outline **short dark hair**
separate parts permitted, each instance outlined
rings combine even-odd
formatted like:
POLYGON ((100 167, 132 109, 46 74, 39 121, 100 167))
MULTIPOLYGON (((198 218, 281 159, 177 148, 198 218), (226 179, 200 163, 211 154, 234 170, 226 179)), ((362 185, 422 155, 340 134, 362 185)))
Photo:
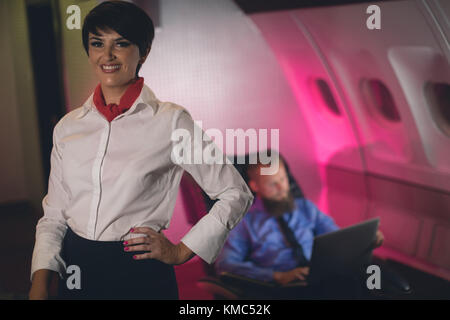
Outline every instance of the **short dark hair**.
MULTIPOLYGON (((121 1, 105 1, 98 5, 89 12, 85 18, 82 30, 82 38, 85 51, 89 56, 89 32, 98 35, 98 29, 105 31, 109 29, 113 30, 129 41, 138 46, 141 58, 146 55, 147 49, 151 47, 152 42, 154 38, 154 26, 153 22, 146 12, 134 4, 129 2, 121 1)), ((138 64, 136 72, 137 76, 142 64, 138 64)))

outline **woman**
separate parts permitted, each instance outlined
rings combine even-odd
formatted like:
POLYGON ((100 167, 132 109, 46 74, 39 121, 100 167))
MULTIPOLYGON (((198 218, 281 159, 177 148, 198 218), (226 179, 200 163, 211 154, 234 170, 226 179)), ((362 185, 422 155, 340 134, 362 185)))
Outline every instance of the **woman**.
MULTIPOLYGON (((112 299, 121 298, 164 299, 178 299, 178 291, 173 266, 186 262, 196 254, 210 264, 215 260, 229 232, 241 219, 253 201, 251 192, 239 174, 231 164, 209 164, 184 161, 174 162, 172 134, 176 129, 193 134, 195 125, 190 115, 184 108, 172 103, 159 101, 138 75, 139 70, 149 54, 154 34, 153 23, 144 11, 129 2, 107 1, 97 6, 86 16, 82 30, 84 46, 94 72, 100 82, 84 105, 66 114, 54 128, 48 193, 43 200, 44 216, 38 221, 31 270, 32 284, 29 295, 31 299, 46 299, 52 274, 60 274, 58 297, 64 299, 112 299), (212 199, 220 199, 209 212, 176 244, 171 243, 161 231, 169 226, 181 177, 185 169, 212 199)), ((193 155, 201 145, 189 144, 186 155, 193 155)))

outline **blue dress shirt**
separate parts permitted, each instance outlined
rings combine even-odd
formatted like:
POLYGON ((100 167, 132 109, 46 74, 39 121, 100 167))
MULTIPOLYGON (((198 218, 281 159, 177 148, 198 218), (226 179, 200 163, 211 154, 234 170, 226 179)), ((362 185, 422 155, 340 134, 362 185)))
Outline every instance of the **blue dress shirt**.
MULTIPOLYGON (((230 233, 227 241, 217 259, 215 265, 216 273, 227 272, 262 281, 273 281, 273 271, 286 271, 296 268, 299 262, 284 236, 275 217, 267 213, 260 198, 256 198, 255 202, 243 219, 230 233)), ((314 237, 326 233, 339 229, 332 218, 324 214, 309 200, 302 198, 296 198, 294 211, 284 213, 282 217, 293 231, 299 244, 302 246, 305 258, 309 261, 311 257, 314 237)))

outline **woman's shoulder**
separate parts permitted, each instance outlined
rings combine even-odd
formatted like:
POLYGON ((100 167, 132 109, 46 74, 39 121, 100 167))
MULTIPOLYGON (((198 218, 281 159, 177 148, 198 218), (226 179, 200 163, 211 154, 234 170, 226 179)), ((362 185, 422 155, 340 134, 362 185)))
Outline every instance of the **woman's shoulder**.
POLYGON ((54 131, 59 131, 64 130, 64 126, 65 127, 71 122, 77 118, 83 110, 84 106, 80 106, 68 112, 59 119, 59 120, 54 127, 54 131))
POLYGON ((160 106, 156 114, 160 120, 158 121, 168 122, 172 128, 181 127, 191 127, 194 121, 188 109, 178 104, 171 102, 159 102, 160 106))
POLYGON ((159 110, 160 110, 161 113, 165 113, 169 114, 173 116, 177 116, 184 112, 188 114, 190 117, 190 113, 188 109, 180 105, 173 102, 169 102, 165 101, 167 102, 159 102, 160 106, 159 110))
POLYGON ((173 115, 182 113, 183 111, 190 115, 188 109, 176 103, 169 101, 162 101, 158 99, 152 89, 146 85, 144 85, 143 90, 141 96, 143 102, 154 107, 153 109, 156 115, 173 115))

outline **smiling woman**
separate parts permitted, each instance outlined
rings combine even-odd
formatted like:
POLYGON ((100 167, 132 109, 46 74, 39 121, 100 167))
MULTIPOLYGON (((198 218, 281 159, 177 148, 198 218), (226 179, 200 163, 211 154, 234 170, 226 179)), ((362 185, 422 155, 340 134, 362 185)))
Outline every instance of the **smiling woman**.
POLYGON ((146 13, 134 5, 124 2, 112 3, 103 4, 90 12, 85 19, 82 32, 83 45, 89 57, 89 61, 97 77, 100 81, 104 97, 107 104, 113 103, 118 104, 128 85, 138 78, 138 72, 149 54, 154 36, 154 28, 153 23, 146 13))
POLYGON ((173 266, 186 262, 196 254, 208 263, 214 262, 229 232, 241 220, 253 201, 252 193, 233 165, 225 161, 213 164, 174 163, 170 160, 173 147, 171 135, 174 130, 183 129, 194 135, 195 124, 187 109, 172 103, 159 101, 137 73, 149 54, 154 34, 153 23, 144 11, 132 3, 121 1, 106 1, 97 6, 86 16, 82 30, 83 44, 93 71, 99 82, 93 93, 82 106, 66 114, 54 127, 48 192, 42 201, 44 212, 36 227, 36 241, 32 259, 30 299, 44 299, 48 297, 49 280, 56 271, 60 276, 58 297, 72 299, 178 299, 178 289, 173 266), (161 231, 167 228, 171 220, 181 178, 185 169, 210 197, 220 201, 176 244, 171 243, 161 231), (68 277, 66 273, 73 269, 81 272, 68 277), (68 285, 75 276, 77 282, 79 286, 68 285))

